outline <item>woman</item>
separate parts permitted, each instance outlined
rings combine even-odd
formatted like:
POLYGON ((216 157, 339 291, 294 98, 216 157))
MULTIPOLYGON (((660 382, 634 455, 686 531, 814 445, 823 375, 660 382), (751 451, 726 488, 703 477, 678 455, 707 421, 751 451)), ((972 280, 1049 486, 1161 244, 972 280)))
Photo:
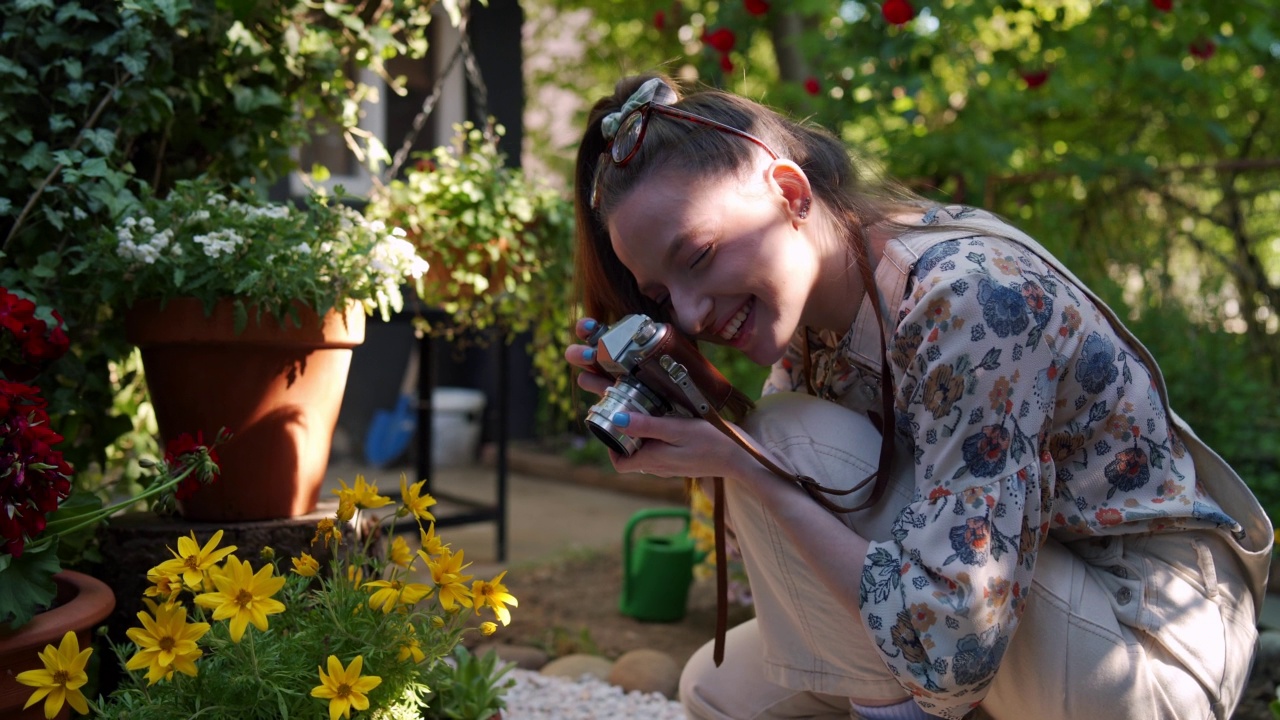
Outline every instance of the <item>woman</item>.
MULTIPOLYGON (((716 668, 706 646, 690 660, 682 676, 681 698, 692 718, 991 716, 997 718, 1227 718, 1239 699, 1252 656, 1272 534, 1269 522, 1243 483, 1168 410, 1163 383, 1150 356, 1109 311, 1032 239, 983 211, 939 206, 865 182, 835 138, 734 95, 709 90, 681 99, 666 78, 633 77, 593 107, 577 159, 578 276, 588 317, 576 327, 579 339, 629 313, 646 313, 702 341, 726 344, 772 370, 762 400, 743 425, 758 448, 790 472, 813 478, 833 494, 817 496, 781 479, 719 429, 701 419, 619 412, 610 421, 644 445, 631 456, 612 455, 616 469, 674 477, 724 476, 728 524, 741 547, 758 616, 728 633, 725 663, 716 668), (858 485, 871 474, 875 481, 851 495, 834 494, 858 485), (882 442, 882 418, 894 423, 882 442)), ((566 350, 584 389, 601 394, 613 381, 598 371, 594 348, 583 342, 566 350)))

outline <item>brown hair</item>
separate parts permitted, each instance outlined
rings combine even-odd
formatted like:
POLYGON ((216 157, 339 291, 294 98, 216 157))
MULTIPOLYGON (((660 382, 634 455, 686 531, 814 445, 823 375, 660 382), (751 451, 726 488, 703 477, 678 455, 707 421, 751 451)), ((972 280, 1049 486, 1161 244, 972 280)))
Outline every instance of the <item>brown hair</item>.
MULTIPOLYGON (((621 79, 612 95, 599 100, 591 110, 577 156, 575 174, 576 243, 575 278, 586 315, 609 324, 629 313, 642 312, 669 322, 666 311, 640 292, 633 276, 615 255, 604 219, 623 197, 647 177, 661 170, 705 176, 724 176, 746 171, 754 159, 752 144, 738 137, 697 124, 664 117, 650 123, 636 156, 625 167, 617 167, 605 156, 609 141, 600 130, 603 117, 619 110, 636 89, 650 78, 659 77, 679 94, 677 85, 665 76, 641 75, 621 79), (592 208, 591 198, 598 170, 600 174, 598 208, 592 208)), ((830 213, 855 262, 866 262, 862 229, 883 221, 896 211, 928 205, 923 199, 855 164, 846 146, 825 129, 789 119, 756 102, 719 90, 705 89, 681 98, 674 106, 749 133, 765 141, 780 157, 790 159, 802 168, 811 183, 815 201, 830 213)))

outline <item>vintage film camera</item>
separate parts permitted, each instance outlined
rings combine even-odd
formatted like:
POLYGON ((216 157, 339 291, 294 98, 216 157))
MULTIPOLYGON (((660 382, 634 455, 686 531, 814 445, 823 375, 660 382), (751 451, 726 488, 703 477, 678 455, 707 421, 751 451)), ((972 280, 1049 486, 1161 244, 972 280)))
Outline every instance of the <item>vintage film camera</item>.
POLYGON ((704 417, 713 410, 721 411, 734 393, 733 385, 700 354, 695 344, 670 324, 657 322, 642 314, 631 314, 610 326, 601 325, 585 342, 596 349, 596 367, 601 373, 614 377, 616 381, 587 413, 586 423, 596 437, 611 449, 624 456, 630 456, 641 448, 642 441, 628 436, 611 421, 618 411, 660 416, 673 414, 688 417, 704 417))

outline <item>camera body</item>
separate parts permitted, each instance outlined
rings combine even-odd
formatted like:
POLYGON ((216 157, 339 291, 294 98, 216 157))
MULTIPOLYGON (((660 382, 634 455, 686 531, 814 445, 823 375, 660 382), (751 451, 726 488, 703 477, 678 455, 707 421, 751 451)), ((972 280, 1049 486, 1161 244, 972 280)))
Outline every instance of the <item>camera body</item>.
POLYGON ((639 413, 654 416, 677 415, 687 417, 703 417, 713 410, 721 411, 734 393, 733 385, 701 355, 695 344, 670 324, 658 322, 643 314, 632 314, 607 327, 602 325, 585 341, 596 350, 595 369, 615 379, 600 400, 588 410, 586 423, 596 437, 622 456, 630 456, 641 448, 642 441, 627 435, 611 421, 617 412, 639 413))

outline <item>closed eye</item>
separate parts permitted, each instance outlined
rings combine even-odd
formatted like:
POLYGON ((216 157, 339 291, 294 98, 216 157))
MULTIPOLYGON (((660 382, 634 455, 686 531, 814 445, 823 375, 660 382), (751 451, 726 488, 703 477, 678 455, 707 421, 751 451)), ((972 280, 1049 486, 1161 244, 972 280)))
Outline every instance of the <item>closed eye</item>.
POLYGON ((711 253, 714 247, 713 243, 707 243, 701 250, 692 261, 690 265, 691 269, 696 268, 706 260, 709 259, 711 253))

